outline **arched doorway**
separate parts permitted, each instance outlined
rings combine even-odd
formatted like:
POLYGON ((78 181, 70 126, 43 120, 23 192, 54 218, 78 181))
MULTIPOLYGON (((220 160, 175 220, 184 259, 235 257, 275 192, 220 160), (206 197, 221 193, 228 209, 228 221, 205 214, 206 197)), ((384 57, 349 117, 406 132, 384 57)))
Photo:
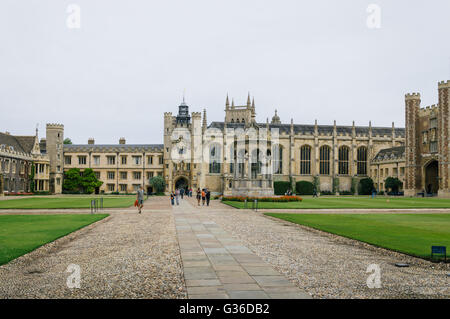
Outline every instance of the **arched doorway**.
POLYGON ((437 194, 438 192, 439 187, 438 170, 438 161, 434 160, 432 161, 426 165, 425 170, 425 190, 427 194, 437 194))
POLYGON ((189 185, 188 181, 185 177, 181 177, 177 179, 175 183, 175 189, 179 189, 184 188, 182 189, 187 189, 189 185))

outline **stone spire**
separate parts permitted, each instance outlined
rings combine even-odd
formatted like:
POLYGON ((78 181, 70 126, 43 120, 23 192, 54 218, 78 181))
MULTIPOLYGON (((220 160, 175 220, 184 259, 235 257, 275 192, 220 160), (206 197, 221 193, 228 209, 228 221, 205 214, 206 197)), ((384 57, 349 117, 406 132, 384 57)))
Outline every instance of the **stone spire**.
POLYGON ((229 98, 227 93, 226 102, 226 108, 228 109, 230 104, 229 103, 229 98))
POLYGON ((271 123, 274 124, 281 124, 281 122, 280 118, 277 114, 277 110, 275 110, 275 114, 272 118, 272 119, 271 123))
POLYGON ((251 105, 250 93, 248 93, 247 106, 248 107, 252 106, 251 105))
POLYGON ((234 103, 234 99, 232 99, 232 103, 231 108, 234 109, 235 107, 234 103))

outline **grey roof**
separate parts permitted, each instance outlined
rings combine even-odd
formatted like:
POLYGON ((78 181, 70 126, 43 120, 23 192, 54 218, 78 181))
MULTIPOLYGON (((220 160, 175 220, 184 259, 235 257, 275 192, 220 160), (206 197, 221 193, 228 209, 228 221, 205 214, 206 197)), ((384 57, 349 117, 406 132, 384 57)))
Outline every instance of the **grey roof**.
POLYGON ((373 160, 376 161, 392 160, 395 159, 404 158, 405 154, 405 146, 400 146, 398 147, 394 147, 380 150, 374 158, 373 160))
POLYGON ((14 151, 25 153, 30 153, 25 150, 19 141, 15 136, 3 133, 0 132, 0 145, 5 145, 13 148, 14 151))
POLYGON ((64 144, 63 149, 68 152, 90 152, 90 151, 99 153, 116 152, 163 152, 164 144, 64 144))
MULTIPOLYGON (((315 125, 301 124, 294 124, 294 134, 313 135, 314 133, 315 125)), ((372 127, 372 136, 392 136, 392 127, 372 127)), ((333 135, 334 125, 317 125, 319 135, 333 135)), ((289 134, 291 125, 289 124, 283 124, 269 123, 269 129, 274 128, 278 128, 281 133, 289 134)), ((353 126, 336 126, 337 135, 347 135, 351 136, 353 126)), ((355 126, 355 131, 356 135, 368 136, 369 132, 369 126, 355 126)), ((223 130, 224 126, 224 122, 212 122, 207 128, 217 128, 223 130)), ((396 137, 405 137, 405 128, 394 128, 396 137)), ((228 128, 244 127, 244 123, 227 123, 228 128)), ((257 126, 264 128, 268 124, 264 123, 257 123, 257 126)))
POLYGON ((31 153, 35 144, 36 138, 36 136, 15 136, 16 140, 19 142, 23 149, 26 153, 31 153))

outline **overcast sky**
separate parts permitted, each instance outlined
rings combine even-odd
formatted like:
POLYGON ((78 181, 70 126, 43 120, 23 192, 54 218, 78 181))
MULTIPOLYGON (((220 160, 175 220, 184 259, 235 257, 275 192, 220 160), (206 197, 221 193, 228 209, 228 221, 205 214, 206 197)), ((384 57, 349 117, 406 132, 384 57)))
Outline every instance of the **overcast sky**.
POLYGON ((225 100, 227 92, 237 105, 245 104, 248 92, 255 97, 257 120, 263 123, 276 110, 284 123, 312 124, 316 118, 320 124, 351 125, 353 119, 359 125, 390 126, 393 121, 399 126, 404 126, 404 93, 421 91, 423 106, 437 103, 437 81, 450 79, 450 2, 446 0, 417 1, 407 0, 384 1, 342 0, 287 1, 239 0, 216 1, 212 0, 154 1, 126 0, 1 0, 0 6, 0 131, 32 135, 38 122, 42 138, 46 123, 64 123, 66 137, 70 137, 74 143, 87 143, 88 137, 94 137, 97 143, 117 143, 122 136, 130 143, 163 143, 163 112, 177 112, 184 91, 191 112, 206 109, 208 121, 223 121, 225 100), (381 7, 381 28, 370 29, 367 24, 367 8, 373 2, 381 7), (69 4, 77 4, 81 10, 80 29, 67 27, 67 9, 69 4))

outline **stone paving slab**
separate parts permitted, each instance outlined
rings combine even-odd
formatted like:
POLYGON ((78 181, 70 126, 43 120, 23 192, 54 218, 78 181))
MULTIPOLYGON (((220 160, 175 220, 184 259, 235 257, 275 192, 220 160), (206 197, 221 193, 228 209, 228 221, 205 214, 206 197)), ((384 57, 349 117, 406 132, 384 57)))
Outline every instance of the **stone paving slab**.
POLYGON ((296 298, 300 299, 311 298, 309 294, 302 291, 238 240, 234 238, 217 224, 209 219, 207 211, 204 207, 193 206, 188 200, 180 200, 180 206, 173 206, 173 211, 181 255, 188 297, 192 299, 259 299, 296 298))

